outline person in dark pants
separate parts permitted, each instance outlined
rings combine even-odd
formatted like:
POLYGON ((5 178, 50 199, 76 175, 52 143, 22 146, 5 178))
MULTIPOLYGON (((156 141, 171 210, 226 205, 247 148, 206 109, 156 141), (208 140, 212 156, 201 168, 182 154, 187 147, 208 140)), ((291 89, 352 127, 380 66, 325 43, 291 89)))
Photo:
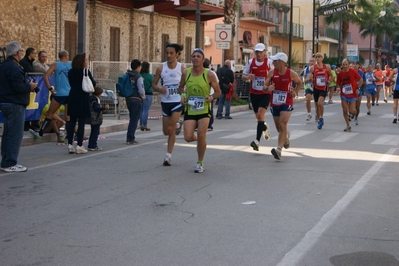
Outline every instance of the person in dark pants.
POLYGON ((125 98, 127 107, 129 111, 129 122, 126 139, 126 145, 134 145, 139 143, 135 139, 135 134, 140 116, 143 99, 146 99, 143 79, 140 74, 141 68, 141 63, 139 59, 134 59, 131 63, 131 70, 127 71, 135 88, 133 96, 125 98))
MULTIPOLYGON (((67 126, 68 149, 70 153, 84 154, 88 151, 84 148, 83 143, 85 124, 86 119, 91 116, 90 104, 89 99, 89 93, 84 92, 82 88, 83 75, 84 69, 88 67, 89 61, 84 52, 75 56, 72 61, 72 67, 68 73, 68 78, 70 86, 70 90, 67 101, 68 105, 67 113, 70 117, 70 122, 67 126), (78 124, 78 129, 76 133, 77 137, 77 144, 76 151, 73 145, 73 137, 74 129, 77 122, 78 124)), ((88 74, 93 85, 95 88, 96 83, 92 76, 91 72, 88 70, 88 74)))
POLYGON ((108 104, 101 106, 100 100, 99 96, 103 93, 103 89, 97 86, 96 86, 94 91, 90 97, 91 116, 90 123, 91 127, 91 131, 89 139, 88 148, 89 151, 100 151, 103 149, 100 147, 98 147, 97 143, 98 137, 100 133, 100 126, 102 125, 103 121, 103 115, 102 111, 110 109, 108 104))
POLYGON ((7 59, 0 65, 0 82, 1 86, 0 95, 0 104, 3 117, 3 131, 1 145, 1 154, 2 158, 1 163, 1 170, 7 172, 23 172, 27 171, 27 167, 17 164, 21 144, 23 137, 24 126, 26 107, 29 103, 30 99, 30 93, 35 91, 37 84, 32 80, 28 83, 26 80, 24 71, 19 63, 22 57, 24 51, 19 43, 15 41, 6 44, 7 59))
MULTIPOLYGON (((211 102, 210 114, 211 114, 208 127, 208 131, 212 131, 213 130, 214 114, 213 108, 214 104, 214 101, 211 102)), ((209 69, 210 69, 210 60, 207 58, 205 58, 203 65, 204 68, 209 69)), ((211 86, 211 96, 212 94, 213 96, 214 90, 211 86)), ((217 77, 216 73, 212 70, 210 71, 214 72, 216 77, 217 77)))
POLYGON ((233 119, 230 115, 230 111, 231 101, 227 96, 230 90, 230 84, 234 84, 234 74, 232 70, 231 69, 231 62, 230 60, 226 60, 222 68, 219 69, 217 73, 218 74, 219 84, 222 94, 219 98, 219 101, 216 118, 220 119, 222 118, 223 108, 224 103, 225 105, 225 119, 233 119))

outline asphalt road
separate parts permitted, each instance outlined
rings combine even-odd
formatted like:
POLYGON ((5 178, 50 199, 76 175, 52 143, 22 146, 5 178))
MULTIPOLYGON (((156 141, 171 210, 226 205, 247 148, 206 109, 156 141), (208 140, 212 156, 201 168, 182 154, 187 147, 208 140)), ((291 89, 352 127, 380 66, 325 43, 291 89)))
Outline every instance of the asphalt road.
POLYGON ((196 161, 196 149, 194 144, 186 144, 181 133, 177 138, 171 167, 161 166, 166 150, 166 138, 161 134, 161 120, 149 120, 150 132, 137 132, 138 146, 125 146, 125 132, 116 132, 102 135, 99 144, 105 150, 84 155, 68 154, 65 146, 59 146, 49 142, 20 148, 20 163, 30 168, 26 173, 0 174, 0 265, 316 265, 359 265, 399 265, 399 184, 398 177, 399 147, 398 124, 392 124, 392 103, 373 107, 371 116, 367 116, 364 103, 358 126, 352 126, 352 133, 342 132, 345 127, 340 104, 336 103, 325 106, 325 124, 322 130, 317 130, 315 121, 307 122, 304 103, 297 103, 290 119, 291 147, 283 152, 281 161, 276 161, 269 152, 277 143, 276 131, 269 112, 265 117, 271 128, 272 139, 268 142, 262 139, 260 150, 256 153, 249 145, 255 136, 256 124, 252 110, 233 114, 233 120, 215 120, 214 131, 209 132, 204 174, 196 174, 192 171, 196 161))

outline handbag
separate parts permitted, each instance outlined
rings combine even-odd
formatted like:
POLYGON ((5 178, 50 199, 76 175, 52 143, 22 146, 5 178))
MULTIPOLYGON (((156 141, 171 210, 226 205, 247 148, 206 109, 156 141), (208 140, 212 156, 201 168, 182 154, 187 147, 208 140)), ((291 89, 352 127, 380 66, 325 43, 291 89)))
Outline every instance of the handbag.
POLYGON ((87 93, 91 93, 94 92, 94 87, 90 78, 88 74, 88 69, 86 68, 84 68, 83 71, 82 89, 82 90, 87 93))

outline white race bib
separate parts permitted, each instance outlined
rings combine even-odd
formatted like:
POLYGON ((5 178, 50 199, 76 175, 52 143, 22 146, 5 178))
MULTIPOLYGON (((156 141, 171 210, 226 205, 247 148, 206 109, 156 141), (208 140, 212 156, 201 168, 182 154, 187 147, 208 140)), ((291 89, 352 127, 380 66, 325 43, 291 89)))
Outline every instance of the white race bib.
POLYGON ((204 97, 196 96, 190 96, 188 100, 188 105, 190 106, 190 110, 197 111, 203 110, 204 109, 204 105, 205 99, 204 97))
POLYGON ((285 91, 275 91, 277 90, 273 91, 273 101, 272 99, 273 104, 277 105, 281 105, 286 103, 287 97, 287 92, 285 91))
POLYGON ((256 90, 260 91, 263 90, 263 86, 265 85, 265 77, 258 77, 256 76, 253 81, 252 83, 253 85, 253 89, 256 90))
POLYGON ((317 76, 316 79, 316 85, 319 86, 326 86, 326 81, 325 76, 317 76))
POLYGON ((351 84, 345 84, 344 86, 343 84, 342 90, 344 94, 353 94, 353 90, 351 84))
POLYGON ((167 95, 169 96, 173 96, 179 94, 178 88, 178 84, 175 84, 171 85, 167 85, 165 86, 167 90, 167 95))

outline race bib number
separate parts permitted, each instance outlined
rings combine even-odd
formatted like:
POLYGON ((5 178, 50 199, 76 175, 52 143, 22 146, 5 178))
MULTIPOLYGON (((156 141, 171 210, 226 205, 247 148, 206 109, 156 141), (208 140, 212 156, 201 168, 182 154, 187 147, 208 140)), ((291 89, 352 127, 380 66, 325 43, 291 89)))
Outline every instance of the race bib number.
POLYGON ((351 84, 347 84, 343 85, 343 86, 342 90, 344 94, 353 94, 353 90, 351 84))
POLYGON ((325 76, 317 76, 316 79, 316 85, 319 86, 326 86, 326 80, 325 76))
POLYGON ((277 105, 281 105, 286 103, 287 97, 287 92, 285 91, 273 91, 273 101, 272 99, 273 104, 277 105))
POLYGON ((168 96, 173 96, 179 94, 178 89, 178 84, 175 84, 171 85, 166 85, 165 87, 167 88, 167 92, 168 96))
POLYGON ((189 107, 190 105, 190 110, 197 111, 203 110, 204 109, 204 105, 205 99, 204 97, 194 96, 190 97, 189 96, 188 103, 189 107))
POLYGON ((260 91, 262 90, 264 85, 265 85, 265 78, 263 77, 255 77, 255 78, 252 83, 253 85, 253 89, 256 90, 260 91))

